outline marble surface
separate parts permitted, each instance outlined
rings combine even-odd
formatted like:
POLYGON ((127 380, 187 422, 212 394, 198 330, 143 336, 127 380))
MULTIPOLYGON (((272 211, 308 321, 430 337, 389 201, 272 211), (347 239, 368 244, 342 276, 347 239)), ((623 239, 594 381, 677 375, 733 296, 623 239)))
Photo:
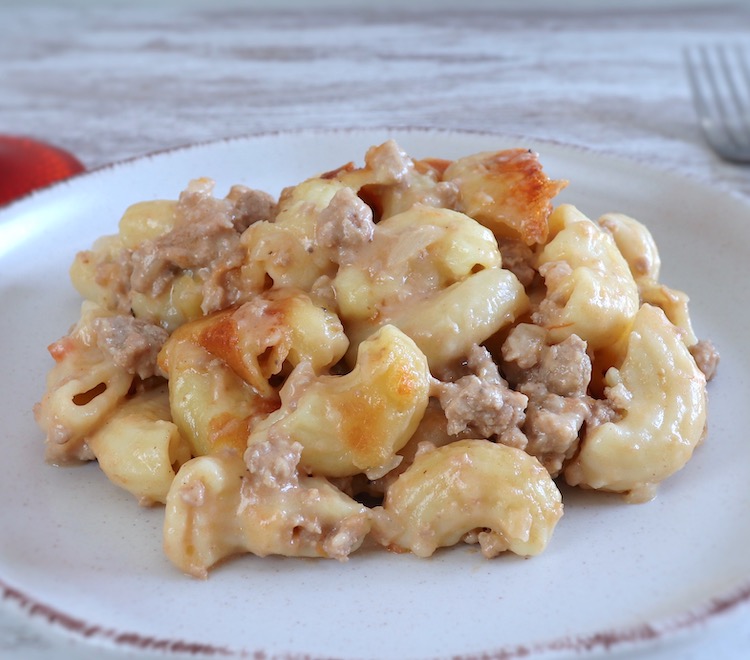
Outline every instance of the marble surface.
MULTIPOLYGON (((409 126, 484 130, 559 142, 630 159, 709 183, 733 195, 750 196, 750 169, 724 163, 709 150, 699 130, 683 69, 682 51, 688 45, 748 42, 750 11, 743 2, 680 1, 648 2, 495 2, 476 0, 359 3, 327 1, 113 2, 6 0, 0 5, 0 132, 33 136, 70 150, 89 168, 184 144, 246 134, 299 128, 409 126)), ((99 657, 79 639, 63 637, 9 606, 0 608, 0 658, 99 657)), ((716 626, 638 658, 741 658, 750 646, 750 612, 746 609, 731 614, 716 626)))

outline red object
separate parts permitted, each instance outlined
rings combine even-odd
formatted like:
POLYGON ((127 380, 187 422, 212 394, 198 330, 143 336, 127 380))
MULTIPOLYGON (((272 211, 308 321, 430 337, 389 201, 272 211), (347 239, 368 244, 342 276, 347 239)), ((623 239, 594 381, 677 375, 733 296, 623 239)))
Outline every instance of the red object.
POLYGON ((85 169, 75 157, 67 152, 50 145, 27 137, 0 135, 0 206, 31 191, 67 177, 85 169))

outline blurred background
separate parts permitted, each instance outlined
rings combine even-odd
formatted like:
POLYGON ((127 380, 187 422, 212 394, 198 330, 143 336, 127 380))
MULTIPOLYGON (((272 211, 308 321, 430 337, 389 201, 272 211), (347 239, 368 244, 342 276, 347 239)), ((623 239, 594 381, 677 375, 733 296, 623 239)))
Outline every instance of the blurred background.
POLYGON ((173 146, 258 132, 317 127, 364 126, 422 126, 493 131, 553 140, 648 161, 665 168, 679 170, 748 194, 750 184, 706 151, 695 118, 682 63, 682 49, 689 44, 746 40, 750 24, 747 3, 700 0, 675 0, 622 2, 522 0, 415 0, 364 2, 338 0, 170 1, 5 0, 0 7, 0 133, 37 136, 71 151, 87 168, 173 146))

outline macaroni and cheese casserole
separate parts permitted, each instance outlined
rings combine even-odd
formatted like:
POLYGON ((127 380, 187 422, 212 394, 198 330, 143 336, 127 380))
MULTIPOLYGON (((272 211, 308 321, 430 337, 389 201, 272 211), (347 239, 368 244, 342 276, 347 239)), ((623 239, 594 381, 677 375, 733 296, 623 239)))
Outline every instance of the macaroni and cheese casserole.
POLYGON ((55 362, 34 415, 46 435, 46 459, 55 465, 94 460, 114 484, 132 493, 142 505, 164 504, 164 552, 180 571, 203 578, 218 561, 240 553, 346 559, 365 543, 424 557, 459 542, 475 543, 487 558, 508 551, 529 557, 544 551, 564 510, 558 484, 621 493, 631 502, 652 499, 659 483, 683 468, 706 433, 706 383, 715 373, 719 353, 692 331, 687 295, 660 282, 660 256, 652 236, 642 222, 615 212, 592 220, 572 205, 552 203, 567 182, 548 178, 535 153, 522 149, 477 153, 454 161, 410 158, 393 140, 369 149, 361 166, 350 163, 285 188, 278 197, 237 184, 219 198, 210 179, 191 180, 178 199, 140 202, 125 210, 116 235, 103 237, 75 257, 70 278, 84 299, 78 323, 48 349, 55 362))

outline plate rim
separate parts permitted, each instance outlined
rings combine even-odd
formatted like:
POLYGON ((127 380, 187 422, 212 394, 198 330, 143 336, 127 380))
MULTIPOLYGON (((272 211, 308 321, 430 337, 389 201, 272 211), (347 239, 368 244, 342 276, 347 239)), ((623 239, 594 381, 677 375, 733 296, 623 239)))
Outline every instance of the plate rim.
POLYGON ((392 125, 384 124, 371 126, 311 127, 253 131, 225 136, 181 143, 122 158, 77 172, 68 177, 31 190, 0 206, 0 222, 4 215, 29 202, 53 192, 59 192, 81 180, 140 162, 187 152, 197 149, 274 137, 328 135, 385 132, 417 133, 450 136, 464 136, 496 138, 507 141, 528 142, 532 147, 548 145, 555 149, 575 151, 580 154, 605 159, 627 166, 639 166, 659 175, 669 177, 676 181, 686 181, 703 188, 713 194, 721 193, 742 204, 750 205, 750 197, 731 188, 726 189, 713 182, 694 173, 683 172, 667 165, 656 165, 648 159, 594 148, 589 145, 575 143, 548 137, 542 137, 508 131, 496 131, 478 128, 457 128, 423 125, 392 125))

